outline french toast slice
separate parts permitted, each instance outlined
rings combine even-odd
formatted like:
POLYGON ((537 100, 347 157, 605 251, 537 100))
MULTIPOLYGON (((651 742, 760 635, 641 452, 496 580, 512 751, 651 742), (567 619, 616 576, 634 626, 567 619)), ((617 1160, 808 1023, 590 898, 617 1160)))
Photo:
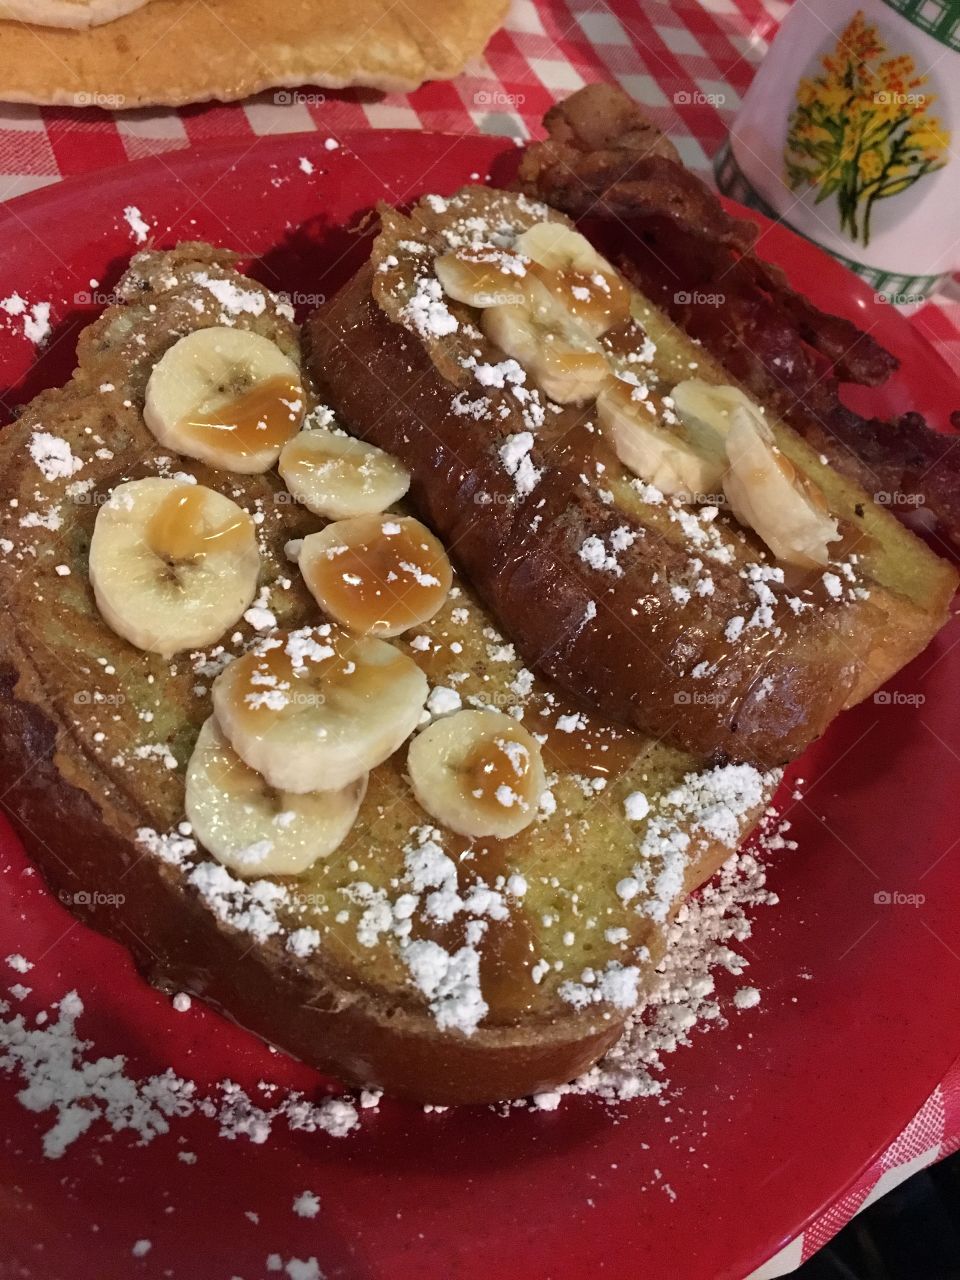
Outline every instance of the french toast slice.
POLYGON ((239 879, 198 844, 185 820, 185 772, 200 729, 211 713, 211 685, 220 671, 274 625, 292 629, 319 621, 319 611, 284 549, 322 524, 292 499, 275 472, 238 476, 164 453, 143 422, 145 387, 155 363, 182 336, 213 325, 259 333, 298 362, 300 342, 288 308, 261 285, 236 273, 234 254, 190 243, 172 251, 138 254, 119 286, 122 298, 81 335, 71 383, 40 395, 0 436, 4 500, 0 509, 0 764, 7 782, 1 804, 50 884, 81 918, 125 945, 148 980, 165 989, 192 991, 272 1043, 348 1082, 435 1103, 487 1102, 546 1089, 580 1074, 616 1039, 663 953, 665 927, 686 894, 709 877, 745 837, 771 798, 778 774, 744 765, 719 765, 586 714, 525 668, 462 579, 438 614, 394 643, 420 665, 444 704, 494 708, 514 716, 542 739, 549 789, 536 821, 510 840, 468 839, 438 829, 412 796, 404 747, 372 771, 356 823, 341 847, 300 875, 239 879), (254 518, 262 563, 258 604, 217 645, 167 658, 135 648, 110 630, 98 611, 89 576, 89 547, 98 514, 120 482, 154 476, 189 475, 234 500, 254 518), (446 894, 445 918, 430 907, 434 892, 446 894))
MULTIPOLYGON (((928 643, 945 621, 958 576, 852 482, 836 473, 772 412, 765 415, 780 453, 819 492, 838 523, 839 541, 828 563, 809 572, 784 571, 755 533, 707 494, 693 504, 665 498, 622 464, 590 401, 555 405, 481 329, 481 310, 445 295, 434 263, 467 247, 489 256, 511 252, 521 234, 542 223, 571 226, 565 216, 522 195, 469 186, 450 198, 427 196, 407 215, 385 206, 371 260, 306 326, 313 368, 326 398, 353 432, 398 456, 413 473, 412 501, 450 546, 455 559, 525 660, 586 707, 706 757, 749 761, 765 769, 794 758, 838 713, 868 695, 928 643)), ((631 290, 635 358, 650 410, 693 372, 702 383, 736 385, 732 377, 637 290, 631 290)))

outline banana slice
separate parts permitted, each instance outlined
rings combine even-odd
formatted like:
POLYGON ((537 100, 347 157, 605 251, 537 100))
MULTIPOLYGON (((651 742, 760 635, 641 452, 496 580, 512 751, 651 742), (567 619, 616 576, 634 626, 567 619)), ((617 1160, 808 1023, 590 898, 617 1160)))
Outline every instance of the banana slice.
POLYGON ((609 432, 618 457, 630 471, 665 494, 687 500, 707 502, 719 491, 726 464, 723 436, 719 431, 690 424, 676 415, 642 385, 611 378, 597 397, 597 409, 601 422, 609 432))
POLYGON ((838 523, 829 513, 824 496, 818 487, 799 472, 776 445, 774 435, 758 410, 748 403, 731 408, 726 443, 729 467, 722 484, 735 518, 758 533, 778 560, 805 568, 824 566, 829 562, 828 544, 840 538, 838 523))
POLYGON ((529 272, 533 278, 559 302, 574 320, 595 337, 630 317, 630 291, 610 263, 598 253, 584 236, 561 223, 543 222, 529 228, 516 239, 515 251, 530 259, 534 265, 529 272))
POLYGON ((368 785, 366 773, 341 789, 299 794, 278 792, 238 757, 221 733, 214 716, 203 724, 186 772, 186 814, 194 834, 209 854, 241 876, 297 875, 338 848, 352 828, 368 785))
POLYGON ((407 761, 413 790, 420 805, 439 823, 464 836, 509 838, 533 822, 540 797, 545 788, 545 775, 539 744, 525 728, 512 718, 494 710, 462 710, 429 724, 411 743, 407 761))
POLYGON ((481 326, 487 337, 509 356, 517 360, 549 397, 558 403, 581 403, 594 398, 609 375, 606 359, 597 342, 545 289, 533 302, 492 306, 481 313, 481 326))
POLYGON ((302 432, 284 446, 279 459, 280 474, 293 497, 314 513, 328 519, 337 520, 381 512, 402 498, 409 488, 410 475, 400 462, 384 451, 351 437, 317 429, 302 432))
POLYGON ((191 332, 171 346, 152 370, 146 389, 143 421, 162 445, 182 455, 200 459, 215 469, 246 473, 264 472, 274 465, 283 445, 299 431, 304 412, 304 394, 298 368, 276 345, 260 335, 236 328, 212 327, 191 332))
POLYGON ((522 256, 491 244, 468 245, 455 251, 438 256, 434 263, 435 273, 444 291, 450 298, 478 308, 507 304, 522 304, 526 299, 527 262, 522 256))
POLYGON ((426 527, 411 517, 379 515, 336 521, 304 539, 299 556, 299 566, 309 590, 326 613, 352 631, 385 637, 397 635, 432 618, 443 604, 452 584, 452 568, 442 545, 426 527))
POLYGON ((138 648, 168 657, 184 649, 200 648, 216 640, 241 617, 256 595, 260 561, 253 521, 236 503, 207 487, 170 479, 147 478, 118 485, 97 515, 89 553, 89 573, 99 611, 112 630, 138 648))
POLYGON ((711 384, 699 379, 691 378, 679 382, 670 393, 675 411, 690 429, 709 434, 718 432, 725 437, 730 428, 730 416, 733 409, 739 407, 753 413, 758 412, 757 406, 740 389, 733 386, 711 384))
POLYGON ((419 722, 428 694, 427 680, 412 659, 384 641, 368 637, 352 637, 330 624, 288 632, 279 632, 260 640, 252 650, 230 664, 215 680, 212 691, 214 709, 220 729, 240 758, 277 790, 299 793, 346 788, 391 755, 407 738, 419 722))

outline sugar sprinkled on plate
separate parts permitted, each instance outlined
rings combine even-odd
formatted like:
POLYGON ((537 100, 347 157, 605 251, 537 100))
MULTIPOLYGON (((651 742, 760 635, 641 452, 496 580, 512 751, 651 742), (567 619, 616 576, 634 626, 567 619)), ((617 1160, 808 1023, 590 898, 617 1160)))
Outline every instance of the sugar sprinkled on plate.
POLYGON ((124 208, 123 215, 137 244, 144 244, 150 231, 149 225, 144 219, 139 208, 133 204, 124 208))
POLYGON ((320 1208, 320 1201, 316 1194, 309 1190, 305 1190, 294 1199, 292 1207, 294 1213, 303 1218, 316 1218, 320 1208))

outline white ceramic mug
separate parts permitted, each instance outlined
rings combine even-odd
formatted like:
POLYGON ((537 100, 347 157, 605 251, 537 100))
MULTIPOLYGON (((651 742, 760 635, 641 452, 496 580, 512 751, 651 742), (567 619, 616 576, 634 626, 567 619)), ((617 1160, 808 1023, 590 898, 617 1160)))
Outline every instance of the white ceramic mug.
POLYGON ((750 86, 730 136, 715 165, 718 184, 723 192, 780 220, 822 246, 873 285, 879 295, 899 306, 915 305, 960 266, 960 0, 807 0, 792 7, 750 86))

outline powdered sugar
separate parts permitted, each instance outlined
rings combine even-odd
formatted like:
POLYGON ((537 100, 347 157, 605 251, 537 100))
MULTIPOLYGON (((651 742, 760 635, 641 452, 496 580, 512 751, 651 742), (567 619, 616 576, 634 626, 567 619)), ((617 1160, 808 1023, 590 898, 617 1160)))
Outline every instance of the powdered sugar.
POLYGON ((124 1056, 90 1057, 91 1042, 78 1035, 77 1027, 84 1005, 74 990, 60 998, 57 1020, 30 1027, 22 1013, 0 1023, 0 1071, 18 1075, 24 1083, 16 1097, 28 1111, 54 1117, 42 1140, 44 1155, 56 1160, 81 1136, 96 1127, 135 1134, 141 1146, 168 1132, 173 1119, 199 1114, 217 1123, 220 1136, 230 1139, 245 1137, 256 1143, 266 1141, 276 1120, 282 1119, 290 1129, 344 1136, 358 1125, 358 1112, 350 1099, 326 1098, 315 1104, 294 1092, 267 1108, 258 1107, 238 1085, 225 1080, 212 1095, 201 1096, 194 1082, 181 1079, 171 1070, 140 1080, 128 1073, 124 1056))
POLYGON ((123 213, 124 218, 136 243, 143 244, 146 240, 150 231, 149 225, 143 217, 139 208, 133 205, 124 208, 123 213))
MULTIPOLYGON (((576 1081, 533 1101, 533 1106, 553 1111, 563 1095, 592 1094, 617 1102, 661 1095, 667 1086, 664 1058, 682 1046, 689 1046, 694 1030, 706 1030, 724 1020, 716 988, 715 971, 740 974, 748 963, 730 944, 744 943, 753 931, 747 912, 760 905, 774 905, 778 898, 764 887, 767 873, 754 852, 735 853, 723 866, 718 876, 682 906, 668 932, 666 954, 657 969, 647 1003, 629 1017, 622 1037, 595 1066, 576 1081)), ((767 820, 760 837, 761 848, 796 847, 782 836, 788 825, 767 820)), ((757 1006, 761 995, 756 987, 742 987, 734 994, 732 1004, 740 1012, 757 1006)))
POLYGON ((43 301, 29 304, 20 294, 16 292, 0 300, 0 309, 13 319, 19 320, 24 337, 36 345, 42 344, 50 334, 51 302, 43 301))
POLYGON ((401 318, 422 337, 436 339, 456 332, 459 326, 456 318, 449 309, 444 299, 443 291, 438 280, 431 276, 421 276, 417 281, 414 293, 401 311, 401 318))
POLYGON ((533 434, 528 430, 507 437, 498 452, 505 471, 513 478, 517 494, 524 497, 533 490, 541 477, 542 473, 533 463, 530 456, 534 442, 533 434))

